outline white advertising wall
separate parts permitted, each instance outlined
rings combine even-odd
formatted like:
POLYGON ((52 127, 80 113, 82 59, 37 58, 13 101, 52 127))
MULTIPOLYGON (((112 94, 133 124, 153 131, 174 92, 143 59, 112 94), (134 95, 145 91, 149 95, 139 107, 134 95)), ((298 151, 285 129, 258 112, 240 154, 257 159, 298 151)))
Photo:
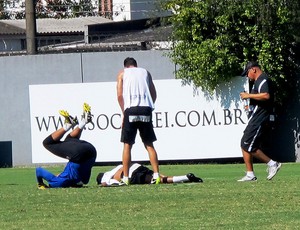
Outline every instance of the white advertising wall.
MULTIPOLYGON (((214 95, 206 95, 200 90, 196 90, 191 86, 183 86, 180 80, 154 80, 158 95, 156 106, 153 115, 153 123, 157 138, 155 145, 160 160, 187 160, 241 157, 240 140, 247 121, 239 96, 243 83, 243 78, 235 78, 233 82, 216 91, 214 95)), ((96 162, 117 162, 122 160, 122 145, 120 141, 121 129, 121 113, 116 96, 116 82, 102 82, 97 83, 56 84, 36 85, 29 85, 32 146, 32 163, 57 163, 66 161, 46 151, 41 142, 54 131, 62 126, 63 118, 59 116, 58 111, 62 109, 67 110, 71 115, 80 117, 82 113, 82 106, 85 101, 91 105, 94 116, 93 123, 86 126, 81 138, 92 143, 96 147, 98 154, 96 162)), ((142 144, 139 136, 137 136, 136 143, 132 149, 132 161, 145 161, 149 159, 147 153, 142 144)))

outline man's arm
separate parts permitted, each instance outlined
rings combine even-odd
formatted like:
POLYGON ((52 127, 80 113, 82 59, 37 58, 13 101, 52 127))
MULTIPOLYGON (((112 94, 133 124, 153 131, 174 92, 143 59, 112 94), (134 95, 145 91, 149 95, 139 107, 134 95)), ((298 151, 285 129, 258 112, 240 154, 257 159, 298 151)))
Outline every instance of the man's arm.
POLYGON ((124 106, 123 89, 123 77, 124 71, 122 71, 124 70, 120 71, 117 77, 117 99, 122 112, 123 114, 124 112, 124 106))
POLYGON ((155 86, 153 82, 151 74, 148 72, 149 78, 149 86, 150 94, 152 98, 153 103, 155 103, 156 99, 157 99, 157 95, 155 86))
POLYGON ((251 94, 252 93, 241 92, 240 95, 241 99, 252 99, 256 100, 261 101, 269 100, 270 98, 270 94, 265 92, 266 93, 251 94))

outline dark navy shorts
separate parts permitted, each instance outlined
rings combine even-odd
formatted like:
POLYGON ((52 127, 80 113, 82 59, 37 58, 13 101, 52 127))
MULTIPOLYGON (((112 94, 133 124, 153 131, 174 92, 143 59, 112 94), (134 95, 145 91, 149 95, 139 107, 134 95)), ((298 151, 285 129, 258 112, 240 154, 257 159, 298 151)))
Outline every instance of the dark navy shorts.
POLYGON ((258 149, 261 149, 262 143, 265 137, 263 136, 268 133, 267 131, 268 127, 268 123, 267 122, 263 122, 262 124, 253 123, 249 123, 244 131, 244 133, 241 139, 241 148, 246 151, 249 152, 254 152, 258 149))
POLYGON ((143 142, 143 143, 147 144, 152 143, 157 140, 156 137, 153 127, 152 120, 152 109, 149 107, 133 107, 125 110, 124 115, 124 120, 122 130, 121 138, 121 142, 126 143, 132 145, 135 143, 136 133, 137 135, 137 130, 139 130, 140 136, 143 142))
POLYGON ((90 143, 89 142, 72 137, 69 135, 66 137, 64 141, 57 141, 53 140, 52 136, 50 134, 43 142, 44 147, 55 155, 69 160, 70 161, 76 163, 80 163, 92 158, 95 158, 97 154, 96 151, 95 147, 90 143))
POLYGON ((132 174, 131 178, 130 179, 130 184, 149 184, 151 181, 153 175, 153 171, 146 167, 142 165, 136 169, 132 174))

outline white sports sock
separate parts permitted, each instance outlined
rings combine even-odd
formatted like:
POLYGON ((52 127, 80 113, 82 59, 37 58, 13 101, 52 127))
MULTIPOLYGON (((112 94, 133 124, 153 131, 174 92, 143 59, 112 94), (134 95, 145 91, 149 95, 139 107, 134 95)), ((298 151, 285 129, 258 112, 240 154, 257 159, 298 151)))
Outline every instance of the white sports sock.
POLYGON ((66 131, 70 130, 72 126, 71 124, 67 123, 66 122, 63 126, 63 129, 66 131))
POLYGON ((188 182, 189 180, 187 176, 185 175, 183 176, 173 176, 173 183, 175 183, 188 182))
POLYGON ((246 175, 249 177, 255 177, 254 172, 252 171, 247 171, 246 175))
POLYGON ((86 123, 85 119, 84 118, 82 119, 81 120, 79 123, 78 127, 81 129, 83 129, 85 127, 86 123))
POLYGON ((157 179, 159 177, 159 173, 157 172, 158 173, 153 173, 153 179, 157 179))
POLYGON ((129 180, 129 177, 123 176, 122 180, 123 180, 124 183, 128 184, 129 180))
POLYGON ((276 164, 277 162, 272 160, 272 158, 267 164, 268 166, 272 166, 276 164))

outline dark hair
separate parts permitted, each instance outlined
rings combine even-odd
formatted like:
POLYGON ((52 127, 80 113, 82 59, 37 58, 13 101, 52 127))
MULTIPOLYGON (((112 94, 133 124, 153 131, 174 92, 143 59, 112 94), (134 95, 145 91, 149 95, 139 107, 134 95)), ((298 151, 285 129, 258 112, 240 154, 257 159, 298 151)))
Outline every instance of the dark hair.
POLYGON ((101 183, 104 173, 99 173, 96 179, 98 185, 101 184, 101 183))
POLYGON ((127 57, 124 61, 124 67, 127 67, 132 66, 137 67, 137 62, 134 58, 130 57, 127 57))

